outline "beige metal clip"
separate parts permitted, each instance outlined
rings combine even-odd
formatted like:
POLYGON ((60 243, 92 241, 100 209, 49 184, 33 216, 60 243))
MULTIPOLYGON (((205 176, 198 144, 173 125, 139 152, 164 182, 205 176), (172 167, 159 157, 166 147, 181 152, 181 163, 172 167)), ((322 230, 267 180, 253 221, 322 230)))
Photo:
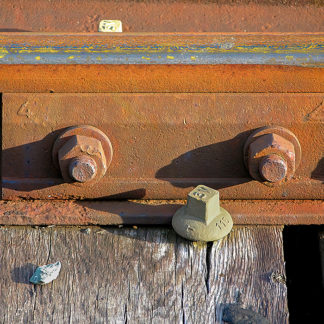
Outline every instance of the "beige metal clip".
POLYGON ((172 225, 175 231, 181 236, 190 240, 197 241, 214 241, 222 238, 228 234, 231 230, 233 225, 232 219, 229 213, 219 205, 219 193, 218 191, 203 185, 199 185, 188 194, 187 204, 178 210, 174 215, 172 221, 172 225))
POLYGON ((119 20, 101 20, 99 24, 99 32, 122 32, 122 22, 119 20))

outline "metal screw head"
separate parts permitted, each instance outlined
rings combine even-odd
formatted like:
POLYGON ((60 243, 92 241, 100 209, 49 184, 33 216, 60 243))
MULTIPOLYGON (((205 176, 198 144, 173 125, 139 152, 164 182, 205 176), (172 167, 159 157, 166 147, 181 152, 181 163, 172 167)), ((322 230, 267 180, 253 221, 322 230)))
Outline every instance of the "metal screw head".
POLYGON ((80 187, 93 185, 99 181, 105 174, 112 160, 113 151, 111 143, 108 137, 101 131, 93 126, 85 125, 81 125, 79 126, 71 127, 67 129, 58 137, 53 146, 52 152, 53 162, 56 168, 60 170, 62 177, 64 181, 80 187))
POLYGON ((222 238, 228 234, 232 229, 233 223, 231 216, 227 211, 220 207, 219 202, 219 193, 218 191, 203 185, 199 185, 188 194, 187 204, 178 210, 174 215, 172 221, 172 225, 175 231, 181 236, 194 241, 214 241, 222 238))
POLYGON ((258 137, 249 145, 248 156, 248 167, 250 175, 255 179, 261 181, 265 181, 273 183, 278 183, 285 179, 290 180, 294 174, 295 170, 295 152, 293 143, 278 135, 270 133, 258 137))
POLYGON ((95 161, 91 157, 84 155, 73 159, 70 163, 69 168, 69 173, 72 179, 76 180, 75 181, 83 183, 91 180, 96 176, 97 170, 97 166, 95 161))
POLYGON ((220 214, 219 196, 219 192, 213 189, 206 187, 208 186, 199 185, 193 190, 188 194, 187 203, 187 209, 192 214, 199 218, 207 224, 214 218, 214 216, 220 214))
POLYGON ((73 183, 79 185, 88 185, 93 184, 103 177, 107 169, 106 158, 100 141, 91 137, 79 135, 74 135, 59 149, 58 154, 59 164, 62 176, 65 181, 69 183, 73 183))
POLYGON ((259 167, 259 171, 261 175, 266 181, 273 182, 278 182, 282 180, 286 177, 288 169, 287 164, 285 160, 279 156, 275 154, 271 154, 269 155, 264 157, 261 161, 259 167))
POLYGON ((267 185, 271 183, 271 186, 279 185, 284 181, 290 180, 294 175, 295 171, 299 165, 301 160, 301 146, 296 136, 288 129, 278 126, 267 127, 267 126, 256 130, 246 140, 243 151, 244 157, 244 162, 252 178, 267 185))

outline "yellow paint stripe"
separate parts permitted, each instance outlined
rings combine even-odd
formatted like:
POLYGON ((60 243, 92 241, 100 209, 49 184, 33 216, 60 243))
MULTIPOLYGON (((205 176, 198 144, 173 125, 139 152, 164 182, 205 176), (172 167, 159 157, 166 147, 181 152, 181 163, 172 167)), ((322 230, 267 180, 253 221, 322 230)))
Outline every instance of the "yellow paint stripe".
MULTIPOLYGON (((41 47, 30 49, 28 47, 24 47, 17 49, 13 49, 13 51, 20 54, 27 53, 33 54, 40 53, 82 53, 128 53, 130 54, 138 52, 155 53, 164 53, 166 52, 171 53, 184 51, 188 53, 280 53, 284 54, 297 53, 307 53, 314 50, 319 44, 309 44, 309 45, 294 47, 294 46, 281 49, 280 46, 254 46, 250 47, 240 46, 234 46, 230 48, 219 48, 207 47, 195 49, 185 48, 181 49, 182 47, 171 49, 171 46, 165 45, 155 49, 150 47, 127 49, 120 46, 110 49, 96 49, 92 46, 81 48, 68 49, 62 50, 49 47, 41 47)), ((4 47, 0 47, 0 54, 9 54, 8 50, 4 47)), ((319 47, 317 51, 322 51, 319 47)))

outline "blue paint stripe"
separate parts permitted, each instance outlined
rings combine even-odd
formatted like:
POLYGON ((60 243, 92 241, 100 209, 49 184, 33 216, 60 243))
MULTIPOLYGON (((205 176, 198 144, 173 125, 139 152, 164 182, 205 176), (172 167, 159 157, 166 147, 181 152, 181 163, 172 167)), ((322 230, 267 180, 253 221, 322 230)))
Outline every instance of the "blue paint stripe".
POLYGON ((182 53, 162 54, 151 53, 139 55, 140 54, 123 54, 107 53, 103 54, 97 53, 78 53, 77 55, 62 53, 58 54, 48 53, 38 54, 32 53, 25 53, 23 54, 13 54, 7 55, 0 59, 0 64, 194 64, 192 65, 201 64, 255 64, 278 65, 313 66, 324 67, 324 54, 306 54, 302 53, 286 54, 268 53, 270 54, 256 53, 199 53, 195 54, 182 53))
POLYGON ((277 65, 287 65, 320 67, 324 67, 324 44, 320 43, 269 45, 264 44, 256 45, 235 45, 224 42, 225 43, 200 45, 179 45, 175 46, 165 45, 139 45, 133 46, 125 44, 118 46, 108 46, 108 44, 75 46, 31 46, 27 44, 13 44, 0 47, 0 64, 193 64, 254 64, 277 65))

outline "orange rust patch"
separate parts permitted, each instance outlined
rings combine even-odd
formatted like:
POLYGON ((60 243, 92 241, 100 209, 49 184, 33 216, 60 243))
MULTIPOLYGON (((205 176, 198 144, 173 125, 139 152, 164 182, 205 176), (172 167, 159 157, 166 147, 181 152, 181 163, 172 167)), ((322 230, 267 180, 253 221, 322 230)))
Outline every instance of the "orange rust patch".
MULTIPOLYGON (((103 225, 126 224, 170 224, 173 215, 177 209, 181 207, 184 202, 179 201, 178 205, 167 201, 156 201, 152 204, 140 200, 134 201, 82 201, 35 201, 14 201, 8 202, 0 201, 0 224, 9 225, 103 225)), ((236 200, 223 200, 220 205, 230 212, 235 225, 248 225, 252 224, 269 225, 304 224, 324 224, 324 202, 304 200, 296 201, 289 200, 285 201, 252 200, 248 201, 236 200)))
POLYGON ((324 74, 322 68, 311 68, 284 66, 236 65, 199 65, 195 66, 189 65, 0 65, 0 92, 77 92, 81 93, 98 92, 232 92, 240 93, 249 92, 324 92, 324 74))

